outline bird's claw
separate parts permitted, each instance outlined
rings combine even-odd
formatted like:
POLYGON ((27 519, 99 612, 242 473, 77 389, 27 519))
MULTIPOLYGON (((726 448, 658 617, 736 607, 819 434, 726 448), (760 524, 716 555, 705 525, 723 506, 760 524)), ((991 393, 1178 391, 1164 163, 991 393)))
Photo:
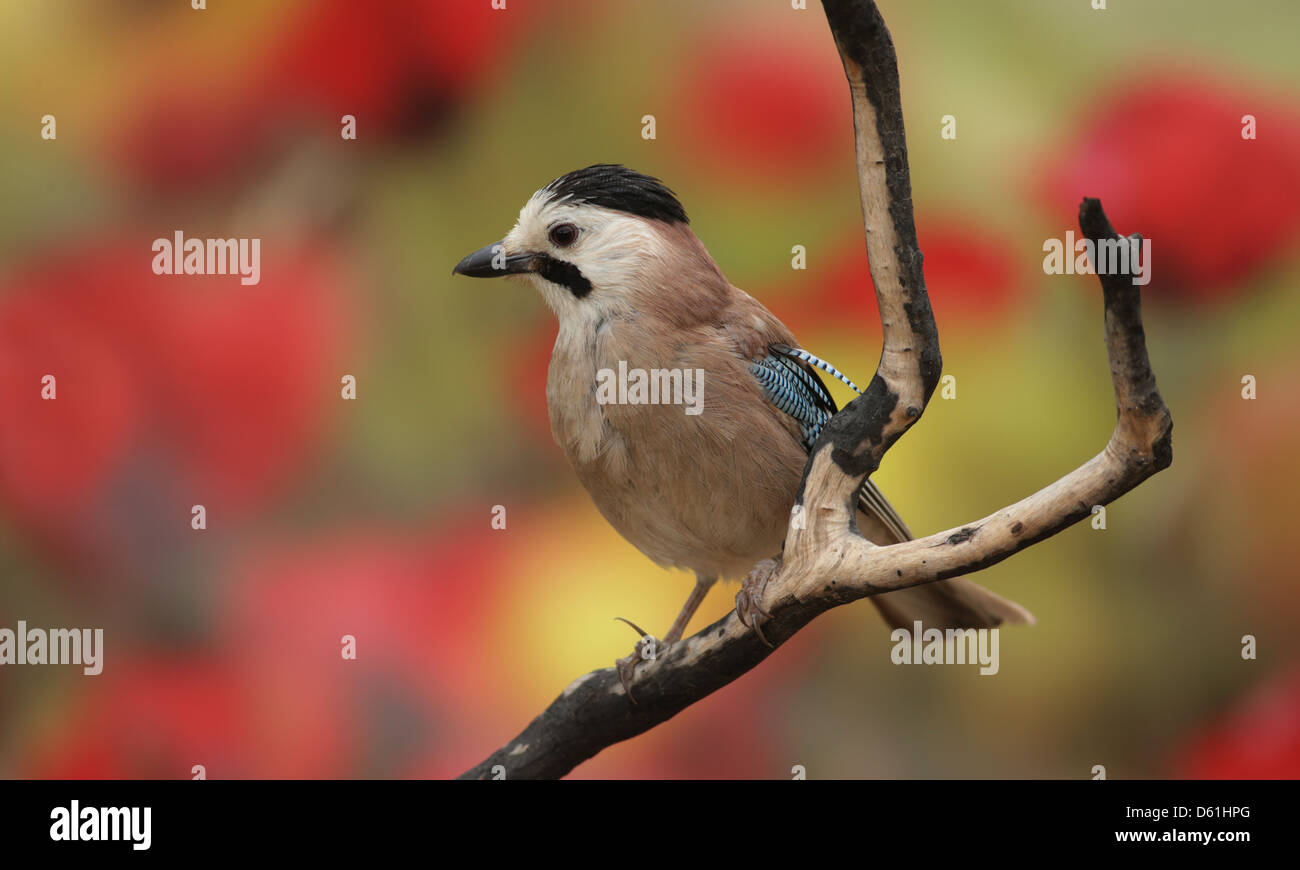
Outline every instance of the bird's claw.
POLYGON ((634 679, 637 665, 645 661, 653 661, 657 656, 659 648, 659 642, 655 637, 646 633, 632 622, 621 617, 615 618, 626 623, 641 635, 631 654, 615 660, 615 669, 626 694, 629 699, 633 704, 637 703, 631 689, 631 683, 634 679))
POLYGON ((761 626, 772 618, 772 614, 763 608, 761 603, 764 599, 767 585, 776 572, 778 565, 775 560, 763 560, 757 564, 745 578, 736 596, 735 607, 737 615, 743 624, 755 631, 761 641, 769 647, 773 646, 763 634, 761 626))

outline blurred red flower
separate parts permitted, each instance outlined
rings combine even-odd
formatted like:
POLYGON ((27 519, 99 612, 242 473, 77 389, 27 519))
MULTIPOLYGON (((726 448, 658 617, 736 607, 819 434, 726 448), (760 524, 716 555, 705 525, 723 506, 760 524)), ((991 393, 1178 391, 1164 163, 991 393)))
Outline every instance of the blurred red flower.
POLYGON ((0 503, 21 527, 55 545, 58 556, 102 557, 95 543, 130 541, 120 523, 161 521, 151 511, 166 513, 165 527, 188 531, 190 506, 197 503, 228 518, 249 512, 277 493, 308 456, 338 394, 346 315, 340 264, 317 244, 267 245, 259 285, 243 286, 235 276, 154 276, 148 239, 122 236, 39 253, 3 280, 0 300, 0 400, 7 422, 0 430, 0 503), (56 399, 42 399, 42 377, 55 376, 56 399))
MULTIPOLYGON (((1025 276, 1012 254, 1013 244, 997 233, 956 216, 942 215, 932 218, 918 217, 918 241, 923 254, 926 285, 940 330, 949 324, 987 323, 1005 316, 1025 287, 1025 276)), ((811 268, 805 281, 815 289, 813 294, 794 293, 782 296, 775 311, 798 335, 799 329, 840 324, 845 318, 878 328, 878 313, 866 250, 860 230, 855 230, 822 256, 824 265, 811 268)))
POLYGON ((266 157, 267 132, 263 127, 272 108, 261 94, 232 93, 222 87, 195 87, 187 79, 164 76, 144 88, 138 101, 124 112, 124 127, 112 133, 114 139, 104 151, 134 184, 154 193, 221 187, 248 173, 266 157))
POLYGON ((1139 232, 1152 242, 1152 292, 1196 301, 1229 296, 1261 269, 1294 250, 1300 223, 1300 115, 1295 106, 1197 73, 1160 71, 1127 76, 1082 117, 1089 119, 1060 153, 1048 161, 1038 181, 1038 195, 1057 220, 1076 214, 1081 196, 1099 196, 1119 232, 1139 232), (1243 139, 1243 115, 1257 118, 1257 140, 1243 139))
POLYGON ((745 181, 760 178, 764 185, 803 182, 832 166, 823 156, 852 145, 852 129, 843 74, 837 59, 821 40, 793 39, 787 32, 748 29, 735 32, 729 23, 727 31, 698 37, 675 85, 682 106, 681 136, 670 138, 681 145, 691 164, 702 163, 707 175, 745 181))
POLYGON ((78 678, 79 693, 65 716, 51 717, 52 724, 35 743, 35 747, 22 760, 18 775, 25 778, 74 779, 185 779, 194 777, 193 765, 203 765, 207 776, 221 778, 257 776, 248 756, 251 735, 250 708, 237 673, 225 663, 206 656, 178 655, 173 651, 157 651, 147 656, 138 651, 107 659, 102 675, 78 678))
POLYGON ((34 518, 70 511, 105 484, 109 471, 120 461, 137 432, 142 398, 123 347, 88 323, 60 317, 61 307, 39 293, 17 291, 0 301, 0 405, 4 410, 5 424, 0 427, 0 495, 16 513, 34 518))
POLYGON ((193 764, 204 764, 208 778, 284 778, 454 776, 492 749, 482 737, 488 719, 478 712, 490 688, 479 664, 487 659, 478 649, 499 569, 486 524, 448 523, 424 540, 412 534, 356 531, 280 545, 244 558, 224 584, 226 614, 210 646, 197 653, 139 649, 106 659, 103 674, 78 683, 79 690, 20 766, 20 776, 59 778, 190 778, 193 764), (356 639, 356 659, 341 656, 343 635, 356 639))
POLYGON ((558 322, 549 316, 543 321, 524 327, 523 334, 510 341, 504 351, 504 360, 499 372, 503 382, 502 388, 509 402, 510 408, 520 417, 540 443, 549 445, 552 441, 546 393, 549 363, 558 331, 558 322))
POLYGON ((322 0, 308 4, 302 17, 294 20, 274 47, 260 83, 281 93, 286 103, 336 119, 345 112, 364 117, 379 135, 437 120, 437 113, 491 78, 518 27, 536 9, 526 5, 516 9, 494 10, 489 3, 429 3, 416 0, 385 0, 363 4, 345 0, 322 0))
POLYGON ((223 183, 272 155, 285 130, 314 129, 311 137, 338 140, 342 115, 356 116, 359 141, 370 142, 434 131, 471 95, 493 84, 519 34, 537 13, 536 4, 511 4, 508 10, 496 10, 487 2, 428 3, 421 0, 312 0, 285 17, 264 51, 232 85, 177 84, 171 75, 153 75, 113 150, 120 165, 137 184, 154 191, 187 190, 223 183))
POLYGON ((1173 767, 1176 776, 1197 779, 1300 779, 1300 670, 1293 670, 1270 680, 1239 701, 1225 716, 1188 740, 1177 756, 1173 767))
POLYGON ((492 748, 480 745, 483 701, 490 687, 482 663, 491 660, 480 649, 495 587, 501 575, 496 544, 486 523, 445 522, 425 540, 406 533, 356 531, 280 546, 242 561, 227 584, 230 614, 221 640, 253 686, 258 705, 258 732, 267 766, 258 776, 452 776, 479 760, 472 755, 492 748), (344 635, 355 638, 355 659, 342 658, 344 635))

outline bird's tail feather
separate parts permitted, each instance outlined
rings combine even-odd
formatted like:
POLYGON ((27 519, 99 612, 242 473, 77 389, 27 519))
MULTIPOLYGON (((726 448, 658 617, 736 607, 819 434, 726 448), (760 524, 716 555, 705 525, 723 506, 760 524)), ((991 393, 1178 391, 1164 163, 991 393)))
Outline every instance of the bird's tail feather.
MULTIPOLYGON (((1033 624, 1035 620, 1031 613, 1021 606, 963 578, 956 578, 922 585, 874 596, 870 599, 891 627, 911 629, 917 620, 927 628, 991 628, 1004 624, 1033 624)), ((864 485, 860 501, 859 527, 863 535, 875 543, 883 545, 911 540, 913 536, 896 512, 869 478, 864 485)))
POLYGON ((958 578, 918 586, 874 596, 871 600, 891 627, 912 629, 915 622, 919 621, 925 628, 990 628, 1005 624, 1033 624, 1035 620, 1031 613, 1019 605, 965 579, 958 578))

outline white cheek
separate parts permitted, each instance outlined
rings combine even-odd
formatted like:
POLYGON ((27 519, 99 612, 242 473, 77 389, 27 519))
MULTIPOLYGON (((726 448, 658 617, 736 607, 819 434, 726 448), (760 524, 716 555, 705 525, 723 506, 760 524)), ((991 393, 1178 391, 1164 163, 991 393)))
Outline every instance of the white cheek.
POLYGON ((562 321, 574 315, 577 311, 579 302, 567 288, 544 279, 534 273, 528 273, 524 277, 539 293, 548 306, 562 321))
POLYGON ((506 238, 507 250, 543 252, 574 264, 592 285, 592 292, 579 299, 566 287, 552 283, 534 274, 525 276, 560 320, 561 330, 576 333, 595 329, 611 317, 625 315, 636 293, 647 279, 647 266, 667 255, 662 238, 641 220, 601 209, 586 207, 571 210, 548 207, 543 211, 540 203, 530 203, 521 214, 520 222, 506 238), (577 243, 567 248, 557 248, 548 242, 544 228, 566 219, 578 225, 582 232, 577 243))
POLYGON ((643 281, 647 263, 663 256, 663 241, 639 220, 622 218, 600 227, 572 257, 574 261, 597 290, 595 295, 623 295, 637 287, 643 281))

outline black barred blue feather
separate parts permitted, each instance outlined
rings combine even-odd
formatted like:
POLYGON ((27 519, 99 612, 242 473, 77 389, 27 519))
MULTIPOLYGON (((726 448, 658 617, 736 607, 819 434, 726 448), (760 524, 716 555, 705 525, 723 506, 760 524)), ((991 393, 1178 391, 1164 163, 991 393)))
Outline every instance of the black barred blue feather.
POLYGON ((802 441, 806 449, 810 449, 822 428, 835 412, 833 403, 827 406, 828 396, 823 388, 819 391, 808 382, 816 377, 799 369, 798 365, 785 357, 773 354, 751 363, 750 368, 762 386, 767 399, 778 409, 795 420, 800 427, 802 441))
POLYGON ((827 421, 839 410, 819 377, 809 366, 814 366, 823 370, 860 392, 854 384, 831 365, 805 351, 782 344, 769 345, 769 355, 751 363, 750 368, 760 382, 769 401, 779 409, 793 418, 800 426, 803 443, 806 449, 810 449, 827 421))
MULTIPOLYGON (((781 344, 773 344, 768 347, 769 354, 751 363, 750 368, 761 385, 768 400, 777 408, 794 419, 799 426, 804 447, 810 451, 823 427, 839 409, 813 368, 820 369, 861 394, 860 389, 832 365, 804 350, 781 344)), ((860 497, 860 509, 879 518, 902 542, 912 537, 909 529, 870 478, 864 482, 860 497)))
POLYGON ((769 345, 769 349, 787 358, 797 359, 822 370, 841 381, 860 395, 862 391, 854 383, 829 363, 800 348, 795 348, 782 344, 769 345))

